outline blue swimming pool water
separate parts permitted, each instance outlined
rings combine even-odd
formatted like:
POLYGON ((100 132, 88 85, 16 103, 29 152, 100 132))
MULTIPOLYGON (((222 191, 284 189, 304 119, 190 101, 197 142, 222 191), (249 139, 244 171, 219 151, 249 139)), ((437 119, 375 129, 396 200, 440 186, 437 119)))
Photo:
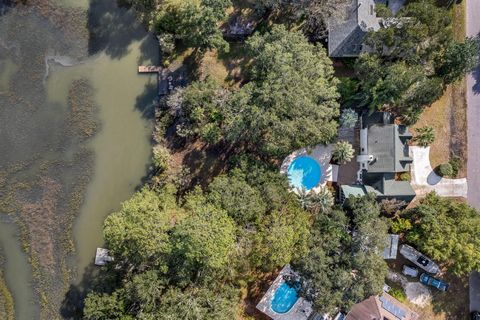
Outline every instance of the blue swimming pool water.
POLYGON ((293 160, 291 164, 289 165, 287 173, 291 185, 298 189, 303 189, 310 190, 318 185, 320 181, 321 175, 321 168, 317 161, 311 157, 305 156, 300 156, 293 160))
POLYGON ((288 312, 293 306, 298 299, 297 290, 293 288, 286 283, 283 283, 276 291, 272 300, 271 307, 274 312, 282 314, 288 312))

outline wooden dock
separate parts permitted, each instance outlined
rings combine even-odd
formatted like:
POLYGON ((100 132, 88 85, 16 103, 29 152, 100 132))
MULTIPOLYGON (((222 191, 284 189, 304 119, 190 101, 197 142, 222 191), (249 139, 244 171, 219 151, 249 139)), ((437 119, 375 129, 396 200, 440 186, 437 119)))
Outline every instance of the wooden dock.
POLYGON ((139 66, 138 69, 138 73, 159 73, 163 71, 164 69, 163 67, 159 66, 139 66))
POLYGON ((158 95, 161 96, 167 95, 169 92, 173 90, 172 79, 170 75, 170 70, 169 72, 168 68, 164 68, 160 66, 155 66, 149 65, 151 66, 139 66, 138 69, 138 73, 157 73, 158 89, 158 95))

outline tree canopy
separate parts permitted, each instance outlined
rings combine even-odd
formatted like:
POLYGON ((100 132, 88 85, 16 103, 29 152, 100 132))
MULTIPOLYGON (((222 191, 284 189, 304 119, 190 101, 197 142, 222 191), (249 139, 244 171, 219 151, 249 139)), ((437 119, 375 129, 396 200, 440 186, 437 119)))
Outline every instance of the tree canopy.
POLYGON ((230 0, 165 0, 162 4, 156 18, 156 29, 159 34, 168 33, 174 35, 174 37, 183 41, 185 45, 203 50, 216 49, 228 51, 229 45, 223 38, 222 33, 218 26, 220 21, 226 16, 226 10, 231 4, 230 0))
POLYGON ((416 122, 424 107, 429 106, 441 96, 446 85, 458 80, 467 72, 471 71, 478 62, 478 44, 476 40, 468 39, 458 42, 453 39, 451 13, 444 7, 439 6, 432 0, 421 0, 410 2, 399 10, 395 18, 387 20, 385 27, 369 32, 365 40, 365 45, 373 51, 365 54, 358 59, 355 65, 355 70, 360 81, 360 94, 352 98, 358 100, 362 106, 366 106, 372 109, 386 109, 394 111, 398 115, 403 116, 405 123, 410 124, 416 122))
POLYGON ((235 243, 235 227, 233 221, 227 214, 227 212, 207 202, 201 191, 197 189, 194 193, 189 195, 186 200, 186 207, 189 213, 187 217, 175 226, 172 235, 174 250, 176 277, 182 281, 186 280, 195 282, 202 278, 209 279, 209 273, 224 269, 230 260, 235 243))
POLYGON ((384 248, 387 235, 387 224, 380 216, 380 210, 373 195, 362 197, 350 197, 347 201, 346 212, 340 209, 335 209, 318 216, 313 226, 309 253, 295 262, 295 270, 299 272, 302 286, 302 294, 313 302, 319 312, 332 312, 339 308, 344 311, 349 310, 352 305, 382 291, 384 281, 387 271, 387 265, 380 254, 384 248))
POLYGON ((145 187, 123 204, 120 211, 109 216, 105 221, 104 232, 107 245, 116 259, 107 270, 101 286, 88 295, 85 301, 84 315, 86 319, 179 319, 233 319, 241 295, 236 287, 239 276, 260 271, 271 271, 305 255, 307 251, 312 216, 301 208, 294 194, 289 192, 286 178, 262 163, 251 159, 239 159, 229 173, 216 177, 204 191, 198 187, 177 199, 174 187, 168 184, 161 184, 152 189, 145 187))
POLYGON ((452 199, 442 198, 434 193, 430 193, 426 197, 419 205, 412 209, 405 212, 401 217, 410 219, 411 225, 410 229, 406 231, 406 240, 415 245, 419 250, 438 262, 442 263, 451 271, 457 275, 464 275, 473 270, 478 270, 480 267, 480 239, 477 238, 480 231, 480 217, 477 211, 473 208, 464 203, 452 199))
POLYGON ((180 129, 192 135, 200 136, 209 142, 213 143, 223 139, 234 145, 239 145, 260 155, 279 158, 284 156, 293 150, 302 147, 331 142, 336 135, 337 119, 339 113, 337 81, 333 74, 332 64, 324 49, 309 43, 300 32, 288 31, 284 26, 274 26, 271 31, 262 35, 257 34, 247 41, 247 54, 254 59, 248 70, 249 82, 239 89, 229 92, 210 80, 194 83, 184 91, 174 109, 181 110, 180 129))
POLYGON ((166 266, 165 261, 165 256, 171 252, 171 246, 168 233, 174 225, 174 221, 183 218, 183 211, 176 204, 174 194, 175 189, 168 185, 160 194, 145 187, 134 195, 131 199, 123 203, 121 210, 108 216, 104 224, 104 236, 106 244, 118 260, 125 260, 134 265, 139 266, 145 263, 153 263, 155 266, 165 270, 166 266))

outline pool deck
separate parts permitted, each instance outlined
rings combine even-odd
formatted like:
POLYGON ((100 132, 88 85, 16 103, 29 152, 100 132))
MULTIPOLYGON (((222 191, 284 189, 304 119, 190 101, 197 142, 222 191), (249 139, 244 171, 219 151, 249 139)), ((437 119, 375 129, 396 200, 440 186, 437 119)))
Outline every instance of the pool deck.
MULTIPOLYGON (((280 168, 280 173, 287 175, 288 169, 290 165, 297 157, 302 156, 307 156, 311 157, 317 161, 321 167, 321 175, 319 184, 315 187, 310 190, 317 193, 327 184, 328 181, 335 182, 337 181, 338 171, 338 166, 330 164, 332 153, 334 146, 330 144, 328 145, 318 145, 311 150, 308 150, 305 148, 300 149, 287 156, 283 162, 280 168)), ((295 192, 296 190, 295 188, 291 189, 295 192)))
POLYGON ((312 306, 310 302, 300 297, 298 299, 292 307, 288 312, 282 314, 274 312, 271 307, 271 303, 273 299, 274 295, 276 291, 285 281, 283 277, 286 275, 294 273, 294 272, 289 265, 286 265, 281 271, 268 290, 257 305, 256 308, 273 319, 274 320, 307 320, 310 315, 313 311, 312 306))

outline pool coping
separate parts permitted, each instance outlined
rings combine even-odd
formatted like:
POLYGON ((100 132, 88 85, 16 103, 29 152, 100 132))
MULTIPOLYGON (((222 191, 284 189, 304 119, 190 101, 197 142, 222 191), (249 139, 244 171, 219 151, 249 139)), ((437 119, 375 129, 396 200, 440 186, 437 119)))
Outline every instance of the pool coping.
POLYGON ((284 276, 290 274, 296 274, 291 268, 287 263, 273 282, 270 287, 255 308, 272 318, 274 320, 306 320, 310 315, 313 311, 311 303, 303 298, 299 297, 293 306, 285 313, 278 313, 274 311, 271 306, 272 301, 275 293, 278 288, 284 283, 285 283, 284 276))
MULTIPOLYGON (((332 156, 332 152, 334 148, 333 144, 324 145, 320 144, 309 150, 307 148, 303 148, 295 151, 285 158, 280 168, 280 173, 288 176, 288 169, 291 163, 297 158, 301 156, 308 156, 314 159, 320 165, 321 171, 320 181, 317 186, 309 190, 310 193, 312 191, 316 193, 320 192, 322 188, 326 186, 327 182, 336 182, 338 175, 338 166, 330 164, 330 161, 332 156)), ((292 186, 291 190, 296 193, 298 193, 298 189, 292 186)))

